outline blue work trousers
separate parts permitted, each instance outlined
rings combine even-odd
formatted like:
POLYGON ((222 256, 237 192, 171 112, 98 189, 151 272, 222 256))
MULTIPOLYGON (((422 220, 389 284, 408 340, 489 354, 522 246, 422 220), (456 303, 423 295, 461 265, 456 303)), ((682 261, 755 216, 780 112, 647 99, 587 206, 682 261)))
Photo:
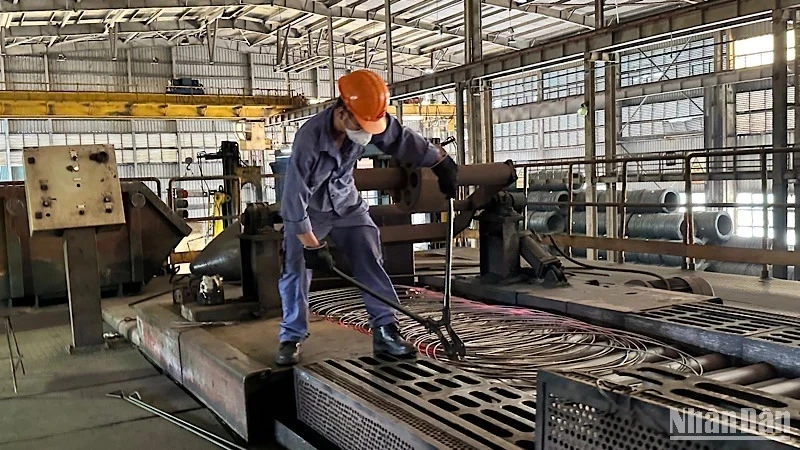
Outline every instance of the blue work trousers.
MULTIPOLYGON (((337 249, 345 255, 356 279, 384 296, 399 303, 394 287, 383 266, 379 228, 366 216, 364 223, 354 225, 350 223, 337 226, 336 221, 317 224, 312 220, 312 228, 320 241, 329 235, 337 249)), ((313 271, 306 269, 303 252, 303 247, 297 236, 285 234, 283 239, 284 255, 283 271, 279 283, 283 314, 279 336, 280 342, 293 341, 302 341, 308 336, 308 295, 313 271)), ((395 311, 367 293, 361 294, 373 328, 396 323, 395 311)))

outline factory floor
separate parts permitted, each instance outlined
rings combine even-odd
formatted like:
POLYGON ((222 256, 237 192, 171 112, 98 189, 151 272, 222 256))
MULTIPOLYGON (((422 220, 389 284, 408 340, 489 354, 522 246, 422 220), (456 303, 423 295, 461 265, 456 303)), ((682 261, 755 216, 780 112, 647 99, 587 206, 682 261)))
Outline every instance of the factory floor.
POLYGON ((65 351, 70 339, 69 314, 65 306, 44 309, 13 317, 13 323, 27 373, 18 373, 18 393, 14 394, 5 340, 0 339, 0 450, 60 448, 65 449, 106 448, 121 449, 206 449, 219 448, 193 434, 120 399, 112 398, 105 394, 121 391, 128 393, 139 391, 142 400, 227 439, 232 438, 210 412, 147 361, 135 347, 121 340, 111 349, 84 355, 70 355, 65 351))
MULTIPOLYGON (((70 338, 68 310, 65 305, 14 316, 14 325, 25 363, 26 374, 18 374, 19 394, 13 392, 5 342, 0 340, 0 450, 45 448, 80 449, 104 446, 116 449, 210 449, 216 447, 202 439, 122 400, 108 397, 106 393, 138 391, 143 400, 229 440, 235 439, 208 410, 166 376, 162 374, 132 345, 124 341, 105 351, 83 355, 68 355, 65 350, 70 338)), ((772 309, 795 315, 800 314, 800 299, 796 282, 708 273, 698 273, 709 281, 719 297, 732 305, 757 309, 772 309)), ((369 337, 325 321, 316 321, 311 324, 311 336, 304 354, 306 361, 370 352, 369 337)), ((278 322, 277 318, 227 327, 214 328, 212 332, 253 358, 271 367, 278 322)), ((142 296, 104 300, 105 320, 128 337, 135 336, 135 312, 129 304, 141 301, 136 307, 171 304, 169 284, 161 278, 150 283, 142 296)), ((456 249, 454 262, 456 275, 477 273, 479 253, 474 249, 456 249)), ((439 250, 417 254, 417 266, 420 271, 440 272, 444 261, 439 250)), ((686 275, 681 269, 627 264, 615 266, 650 270, 665 276, 686 275)), ((626 274, 588 272, 605 281, 621 282, 641 276, 626 274)), ((603 261, 592 263, 603 266, 611 264, 603 261)))

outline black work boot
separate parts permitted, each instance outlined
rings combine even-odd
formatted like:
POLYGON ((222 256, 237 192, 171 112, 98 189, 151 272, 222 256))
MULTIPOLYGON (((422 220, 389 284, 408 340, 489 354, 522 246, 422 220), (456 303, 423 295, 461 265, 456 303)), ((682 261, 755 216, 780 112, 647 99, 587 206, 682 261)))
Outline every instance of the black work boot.
POLYGON ((398 357, 410 357, 416 354, 416 348, 409 342, 404 339, 400 334, 397 325, 393 324, 373 328, 373 352, 376 354, 387 354, 398 357))
POLYGON ((288 366, 296 364, 299 362, 301 350, 301 343, 296 341, 286 341, 281 343, 278 352, 275 357, 276 364, 283 366, 288 366))

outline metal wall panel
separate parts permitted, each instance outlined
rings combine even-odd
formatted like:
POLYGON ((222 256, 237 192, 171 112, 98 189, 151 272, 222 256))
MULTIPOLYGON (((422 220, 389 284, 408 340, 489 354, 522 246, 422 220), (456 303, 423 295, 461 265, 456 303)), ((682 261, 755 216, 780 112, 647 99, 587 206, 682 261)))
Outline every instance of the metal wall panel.
POLYGON ((131 124, 133 132, 146 133, 160 133, 177 132, 176 121, 170 120, 132 120, 131 124))
POLYGON ((8 120, 9 128, 9 133, 13 134, 20 133, 45 133, 49 132, 49 125, 47 120, 22 119, 22 120, 11 119, 8 120))

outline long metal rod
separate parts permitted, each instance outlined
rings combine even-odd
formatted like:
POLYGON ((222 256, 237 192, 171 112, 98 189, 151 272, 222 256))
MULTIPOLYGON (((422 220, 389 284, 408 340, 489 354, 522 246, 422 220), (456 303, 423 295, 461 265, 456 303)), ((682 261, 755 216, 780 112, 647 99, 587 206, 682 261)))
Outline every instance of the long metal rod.
POLYGON ((107 396, 124 400, 144 410, 162 418, 177 426, 202 438, 221 448, 228 450, 247 450, 246 448, 224 439, 206 430, 150 405, 142 401, 137 391, 127 396, 121 390, 120 392, 107 394, 107 396))
POLYGON ((452 257, 453 249, 454 217, 454 202, 453 198, 448 198, 448 224, 446 238, 445 265, 444 296, 443 301, 442 320, 449 320, 451 304, 452 270, 453 256, 452 257))
POLYGON ((371 295, 382 303, 398 311, 411 318, 422 325, 427 325, 428 320, 421 316, 413 312, 396 302, 391 301, 373 289, 341 271, 338 268, 334 267, 333 272, 337 275, 357 288, 371 295))

